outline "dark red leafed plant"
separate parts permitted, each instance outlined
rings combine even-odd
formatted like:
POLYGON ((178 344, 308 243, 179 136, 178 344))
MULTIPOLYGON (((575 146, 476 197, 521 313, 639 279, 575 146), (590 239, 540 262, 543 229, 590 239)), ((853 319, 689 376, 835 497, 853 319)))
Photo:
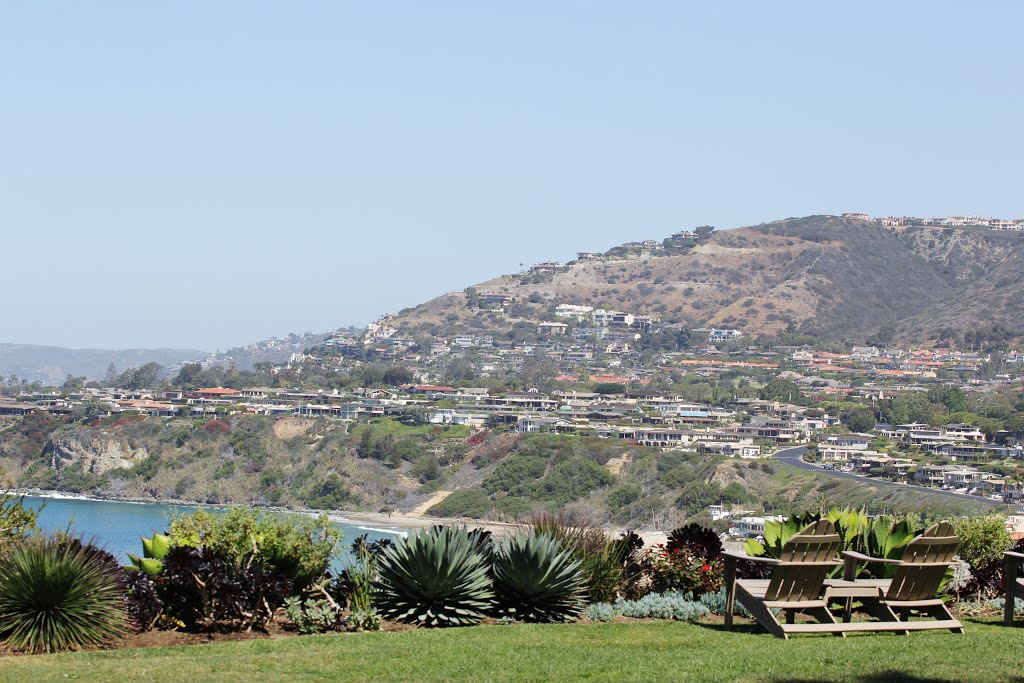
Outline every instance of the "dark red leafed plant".
POLYGON ((230 432, 230 426, 224 422, 219 420, 211 420, 202 426, 203 430, 211 434, 226 434, 230 432))
POLYGON ((682 549, 686 549, 697 556, 712 559, 720 558, 723 548, 721 541, 715 531, 696 523, 692 523, 671 531, 667 538, 666 548, 670 553, 682 549))

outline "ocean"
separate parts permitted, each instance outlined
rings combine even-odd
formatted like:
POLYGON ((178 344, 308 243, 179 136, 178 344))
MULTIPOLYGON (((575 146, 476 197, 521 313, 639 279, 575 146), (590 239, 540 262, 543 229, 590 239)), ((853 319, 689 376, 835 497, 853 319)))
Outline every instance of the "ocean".
MULTIPOLYGON (((141 537, 168 530, 172 517, 196 511, 195 507, 154 503, 138 503, 114 501, 100 501, 76 498, 43 498, 26 496, 25 505, 41 509, 39 524, 43 530, 60 530, 69 529, 86 540, 90 540, 114 555, 120 561, 128 563, 128 553, 142 556, 141 537)), ((401 528, 388 526, 370 527, 352 522, 334 521, 335 525, 344 533, 343 548, 347 549, 356 537, 366 533, 371 541, 382 538, 398 539, 407 532, 401 528)))

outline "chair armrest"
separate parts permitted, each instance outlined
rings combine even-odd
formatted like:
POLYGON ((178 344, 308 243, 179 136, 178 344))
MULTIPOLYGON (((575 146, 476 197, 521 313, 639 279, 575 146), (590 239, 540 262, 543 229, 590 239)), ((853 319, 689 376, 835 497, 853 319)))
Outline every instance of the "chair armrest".
POLYGON ((1024 560, 1024 554, 1010 551, 1006 551, 1003 556, 1006 558, 1014 558, 1018 560, 1024 560))
POLYGON ((772 565, 781 564, 780 560, 773 558, 761 556, 751 556, 744 553, 729 551, 724 551, 721 555, 738 560, 746 560, 766 564, 772 565))
POLYGON ((888 564, 901 564, 902 560, 879 558, 872 557, 855 551, 843 551, 842 554, 844 558, 851 558, 865 562, 888 564))

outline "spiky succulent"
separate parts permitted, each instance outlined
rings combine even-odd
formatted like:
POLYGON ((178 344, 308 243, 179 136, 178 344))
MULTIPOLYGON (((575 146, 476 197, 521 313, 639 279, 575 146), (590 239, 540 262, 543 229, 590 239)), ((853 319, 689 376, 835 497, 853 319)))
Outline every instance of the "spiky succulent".
POLYGON ((125 635, 127 623, 122 596, 122 571, 112 557, 91 545, 59 536, 37 536, 23 543, 0 558, 0 635, 11 650, 38 653, 96 647, 108 644, 125 635))
POLYGON ((462 528, 450 527, 434 527, 410 536, 385 550, 379 559, 377 608, 385 619, 431 627, 463 626, 479 623, 492 606, 494 595, 488 573, 488 565, 479 548, 479 542, 462 528))
POLYGON ((580 562, 573 560, 571 549, 562 547, 558 540, 547 534, 533 531, 528 534, 520 533, 508 540, 496 556, 494 566, 494 584, 497 601, 497 610, 500 615, 528 622, 562 622, 576 620, 584 609, 587 586, 580 562))

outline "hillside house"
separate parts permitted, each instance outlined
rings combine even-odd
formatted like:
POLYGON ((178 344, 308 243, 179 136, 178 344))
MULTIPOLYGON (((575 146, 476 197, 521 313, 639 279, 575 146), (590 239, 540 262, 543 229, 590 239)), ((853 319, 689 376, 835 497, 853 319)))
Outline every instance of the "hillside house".
POLYGON ((833 447, 839 447, 860 450, 867 449, 869 444, 872 439, 871 435, 850 433, 848 434, 843 434, 829 435, 823 443, 833 447))
POLYGON ((562 267, 560 263, 556 262, 544 262, 533 265, 528 271, 532 274, 552 273, 560 271, 562 267))
POLYGON ((708 340, 711 343, 723 343, 738 340, 744 336, 741 331, 734 329, 720 329, 712 328, 709 333, 708 340))
POLYGON ((496 292, 480 292, 477 297, 478 307, 483 309, 500 310, 514 302, 514 297, 506 293, 496 292))
POLYGON ((537 325, 537 334, 545 336, 564 336, 568 329, 568 324, 557 322, 542 322, 537 325))
POLYGON ((567 319, 572 319, 578 322, 582 322, 592 318, 593 306, 569 304, 558 304, 555 310, 555 317, 567 319))

